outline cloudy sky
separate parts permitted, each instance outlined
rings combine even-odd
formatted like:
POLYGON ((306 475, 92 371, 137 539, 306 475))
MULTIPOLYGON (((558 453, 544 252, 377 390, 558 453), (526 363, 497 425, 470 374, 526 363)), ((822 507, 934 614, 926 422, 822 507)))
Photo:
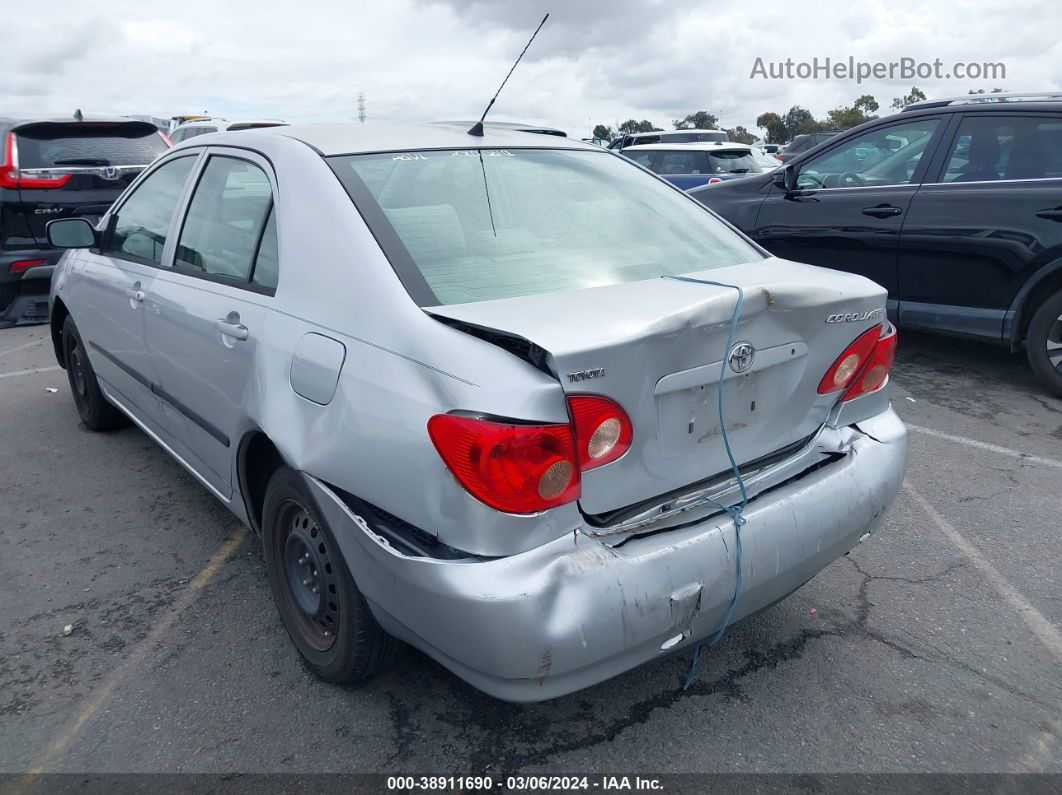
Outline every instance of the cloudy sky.
POLYGON ((969 88, 1029 90, 1062 89, 1062 4, 1056 0, 868 0, 656 2, 652 0, 385 0, 166 0, 53 0, 46 4, 20 3, 17 18, 10 17, 0 64, 0 115, 85 112, 171 114, 206 110, 229 118, 280 117, 294 122, 354 119, 356 95, 363 91, 370 119, 401 121, 477 117, 546 9, 551 17, 495 106, 492 117, 557 125, 581 137, 597 122, 611 124, 632 117, 670 127, 670 120, 703 108, 717 114, 724 125, 753 127, 758 114, 802 104, 818 116, 869 92, 885 107, 916 84, 931 97, 966 93, 969 88), (1007 79, 866 81, 750 79, 757 57, 770 61, 825 59, 889 62, 905 57, 921 61, 1004 63, 1007 79))

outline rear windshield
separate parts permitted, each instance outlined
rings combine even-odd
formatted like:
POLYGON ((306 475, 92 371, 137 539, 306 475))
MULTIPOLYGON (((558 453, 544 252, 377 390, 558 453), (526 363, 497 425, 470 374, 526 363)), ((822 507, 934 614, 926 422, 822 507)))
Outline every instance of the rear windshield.
POLYGON ((636 281, 759 260, 763 257, 752 245, 695 202, 621 158, 602 152, 530 149, 470 149, 330 157, 330 163, 365 218, 409 291, 420 305, 456 304, 636 281))
POLYGON ((153 126, 144 124, 93 126, 88 125, 44 123, 16 128, 19 167, 25 169, 71 166, 114 166, 147 165, 169 148, 153 126))
POLYGON ((712 172, 720 174, 735 174, 758 173, 763 172, 760 164, 750 151, 742 150, 738 151, 709 151, 708 156, 712 172))

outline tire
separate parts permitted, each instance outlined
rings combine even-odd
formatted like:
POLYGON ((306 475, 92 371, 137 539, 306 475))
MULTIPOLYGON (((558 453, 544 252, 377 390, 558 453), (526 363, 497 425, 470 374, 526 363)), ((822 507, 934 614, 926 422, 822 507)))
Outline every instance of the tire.
POLYGON ((1037 310, 1031 320, 1026 337, 1026 352, 1032 369, 1049 390, 1062 398, 1062 290, 1047 299, 1037 310))
POLYGON ((81 337, 72 317, 68 316, 65 320, 62 332, 62 348, 72 395, 81 420, 88 429, 96 432, 116 429, 127 425, 128 421, 124 414, 107 400, 102 393, 81 337))
POLYGON ((399 641, 386 633, 375 620, 349 572, 332 532, 320 514, 303 479, 292 469, 282 466, 272 476, 267 487, 262 520, 262 538, 269 583, 282 621, 292 641, 311 670, 328 682, 349 683, 367 678, 391 665, 400 647, 399 641))

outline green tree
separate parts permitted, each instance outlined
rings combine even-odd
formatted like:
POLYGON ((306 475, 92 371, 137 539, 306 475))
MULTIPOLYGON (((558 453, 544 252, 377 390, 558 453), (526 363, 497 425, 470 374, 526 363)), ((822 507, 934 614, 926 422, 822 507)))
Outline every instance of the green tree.
POLYGON ((718 129, 719 122, 718 117, 704 110, 687 115, 684 119, 678 120, 673 120, 674 128, 678 130, 689 129, 718 129))
POLYGON ((745 144, 752 144, 756 142, 757 138, 744 127, 739 125, 732 129, 726 130, 730 141, 745 144))
POLYGON ((823 125, 817 122, 811 112, 799 106, 793 106, 785 115, 783 120, 786 134, 786 139, 790 140, 797 135, 814 132, 821 130, 823 125))
POLYGON ((916 102, 925 101, 927 97, 923 91, 916 87, 912 87, 911 92, 905 96, 893 98, 891 108, 899 110, 916 102))
POLYGON ((593 128, 592 135, 595 138, 607 141, 611 141, 614 136, 612 128, 602 124, 598 124, 593 128))
POLYGON ((784 120, 777 113, 771 112, 764 112, 756 120, 756 126, 761 129, 765 129, 765 143, 779 144, 784 143, 787 139, 787 131, 784 120))
POLYGON ((829 111, 825 126, 835 129, 848 129, 878 117, 873 113, 880 107, 872 95, 863 95, 856 99, 852 106, 845 106, 829 111))
POLYGON ((651 122, 646 120, 637 121, 633 119, 629 119, 618 126, 618 133, 627 133, 650 132, 662 129, 657 127, 651 122))

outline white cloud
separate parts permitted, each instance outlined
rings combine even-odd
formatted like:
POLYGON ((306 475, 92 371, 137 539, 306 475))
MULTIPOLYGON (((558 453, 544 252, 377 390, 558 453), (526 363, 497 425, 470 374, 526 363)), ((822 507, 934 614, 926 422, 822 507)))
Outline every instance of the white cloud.
POLYGON ((228 116, 277 116, 294 121, 353 119, 357 92, 365 91, 370 118, 403 121, 478 116, 544 12, 552 5, 551 18, 495 106, 495 117, 554 124, 582 137, 593 123, 647 118, 662 126, 699 108, 716 113, 725 125, 752 127, 758 114, 802 104, 818 116, 867 92, 876 96, 884 112, 893 99, 918 84, 931 96, 963 94, 970 88, 1056 89, 1062 86, 1062 4, 1030 0, 943 0, 934 4, 909 0, 817 0, 811 12, 799 4, 717 0, 679 2, 499 0, 392 0, 386 3, 353 3, 335 0, 264 2, 257 0, 150 2, 143 0, 54 0, 45 10, 27 6, 20 14, 18 33, 5 43, 0 113, 8 115, 85 112, 171 114, 206 110, 228 116), (929 61, 1003 61, 1007 69, 1006 81, 767 81, 748 78, 755 58, 809 60, 815 56, 880 62, 906 57, 929 61))

